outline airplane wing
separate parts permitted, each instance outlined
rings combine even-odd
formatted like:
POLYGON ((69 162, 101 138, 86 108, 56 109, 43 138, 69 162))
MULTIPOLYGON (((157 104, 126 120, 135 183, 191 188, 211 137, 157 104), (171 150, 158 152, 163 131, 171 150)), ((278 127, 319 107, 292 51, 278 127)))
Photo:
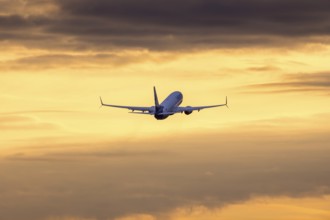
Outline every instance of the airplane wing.
POLYGON ((141 114, 153 114, 154 108, 152 107, 147 107, 131 106, 127 106, 117 105, 107 104, 103 103, 101 96, 100 98, 101 106, 104 106, 118 108, 122 108, 127 109, 133 111, 141 111, 140 115, 141 114), (144 112, 149 112, 147 113, 144 112))
POLYGON ((224 104, 215 105, 203 106, 197 106, 193 107, 189 106, 185 107, 178 107, 175 109, 175 113, 187 111, 188 112, 197 111, 195 110, 199 111, 203 109, 210 108, 225 106, 228 107, 227 102, 227 96, 226 99, 226 103, 224 104))

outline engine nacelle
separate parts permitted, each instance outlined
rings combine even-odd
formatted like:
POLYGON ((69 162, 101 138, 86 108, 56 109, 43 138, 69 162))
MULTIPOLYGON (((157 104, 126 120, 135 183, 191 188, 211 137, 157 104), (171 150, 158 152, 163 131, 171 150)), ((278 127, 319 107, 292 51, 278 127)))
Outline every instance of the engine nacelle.
MULTIPOLYGON (((193 112, 191 111, 185 111, 183 112, 187 115, 189 115, 193 112)), ((192 106, 187 106, 187 108, 191 107, 192 106)))

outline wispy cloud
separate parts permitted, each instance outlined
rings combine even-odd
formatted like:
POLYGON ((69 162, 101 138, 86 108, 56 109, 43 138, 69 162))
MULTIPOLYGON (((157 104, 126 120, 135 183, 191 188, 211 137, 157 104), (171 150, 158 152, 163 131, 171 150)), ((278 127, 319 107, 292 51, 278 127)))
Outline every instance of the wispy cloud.
POLYGON ((57 129, 58 127, 57 125, 52 123, 40 121, 34 118, 26 116, 16 115, 1 115, 0 113, 0 130, 4 131, 9 130, 23 130, 27 129, 30 130, 34 130, 39 129, 37 130, 52 129, 57 129))
POLYGON ((255 67, 250 67, 246 70, 257 72, 261 72, 274 71, 280 70, 280 68, 275 66, 253 66, 255 67))
POLYGON ((103 53, 83 54, 85 53, 75 54, 57 54, 51 53, 43 55, 28 56, 24 57, 0 62, 0 68, 3 72, 10 71, 28 71, 26 70, 41 71, 47 69, 55 69, 59 68, 74 69, 80 68, 87 69, 85 68, 94 69, 103 69, 111 67, 120 67, 129 65, 133 64, 148 63, 161 63, 165 61, 173 60, 177 58, 177 54, 159 53, 151 53, 147 51, 138 50, 129 52, 121 51, 116 51, 109 53, 105 52, 103 53))
POLYGON ((328 95, 330 91, 330 74, 326 72, 321 73, 317 73, 295 74, 290 74, 283 77, 279 81, 275 82, 256 84, 250 85, 245 87, 249 92, 268 93, 276 93, 299 92, 318 92, 324 94, 324 93, 328 95))
POLYGON ((66 216, 62 216, 64 217, 50 217, 44 220, 97 220, 96 218, 82 217, 66 216))
MULTIPOLYGON (((111 146, 114 144, 110 142, 111 143, 100 143, 78 144, 80 143, 72 144, 67 144, 67 148, 70 150, 64 150, 65 152, 46 152, 54 150, 56 151, 66 149, 65 144, 63 144, 58 148, 51 145, 46 145, 40 146, 39 151, 35 151, 38 155, 29 154, 23 153, 16 153, 8 155, 3 159, 11 161, 38 161, 42 162, 69 161, 75 162, 83 160, 87 160, 119 158, 139 158, 156 157, 162 155, 175 155, 175 153, 173 152, 161 150, 142 150, 138 151, 128 150, 104 150, 105 146, 111 146), (94 144, 98 146, 98 147, 103 149, 96 151, 85 151, 87 152, 77 150, 73 151, 72 148, 74 146, 80 150, 84 148, 94 144), (46 148, 45 152, 40 152, 40 148, 46 148)), ((37 146, 33 146, 34 149, 38 148, 37 146)))

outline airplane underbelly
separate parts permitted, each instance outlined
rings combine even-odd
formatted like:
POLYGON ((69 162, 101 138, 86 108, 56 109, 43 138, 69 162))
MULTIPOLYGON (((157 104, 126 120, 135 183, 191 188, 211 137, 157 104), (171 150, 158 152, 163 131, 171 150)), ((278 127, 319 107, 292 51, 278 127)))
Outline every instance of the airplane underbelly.
POLYGON ((154 115, 154 117, 158 120, 162 120, 166 119, 169 115, 156 115, 158 114, 154 115))

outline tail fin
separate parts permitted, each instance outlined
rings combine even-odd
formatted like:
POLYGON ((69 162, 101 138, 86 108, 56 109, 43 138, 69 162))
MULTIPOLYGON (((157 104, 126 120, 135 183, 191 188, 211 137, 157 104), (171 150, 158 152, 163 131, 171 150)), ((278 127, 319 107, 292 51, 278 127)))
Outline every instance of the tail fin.
POLYGON ((155 106, 158 107, 159 105, 157 94, 155 86, 154 86, 153 90, 154 88, 154 98, 155 106))

